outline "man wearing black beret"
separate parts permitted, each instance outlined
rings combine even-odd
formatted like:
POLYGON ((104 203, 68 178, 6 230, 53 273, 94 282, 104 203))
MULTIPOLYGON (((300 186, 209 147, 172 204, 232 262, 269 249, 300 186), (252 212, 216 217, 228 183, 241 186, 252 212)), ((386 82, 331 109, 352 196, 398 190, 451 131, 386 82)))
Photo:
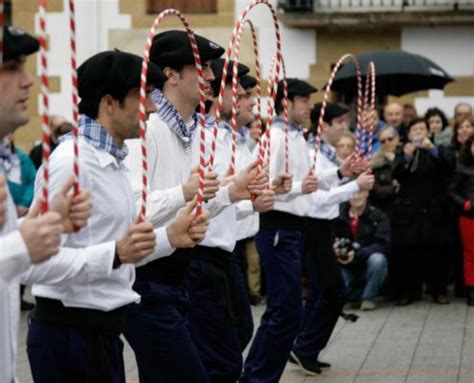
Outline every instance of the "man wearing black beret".
MULTIPOLYGON (((59 274, 54 282, 34 285, 32 290, 37 299, 37 305, 30 318, 27 342, 27 350, 34 381, 57 383, 68 381, 100 383, 104 382, 123 383, 125 378, 120 335, 128 306, 140 300, 132 288, 135 278, 135 262, 145 263, 170 254, 177 248, 193 246, 205 234, 206 216, 195 218, 192 211, 196 204, 191 203, 177 215, 173 222, 155 230, 150 222, 137 222, 137 211, 130 184, 129 172, 122 162, 128 153, 124 140, 137 137, 139 133, 139 89, 142 60, 140 56, 118 51, 107 51, 92 56, 78 68, 79 111, 80 115, 78 130, 79 137, 80 171, 79 182, 90 190, 93 200, 93 209, 88 228, 64 237, 64 245, 76 249, 79 253, 78 258, 87 258, 91 252, 108 260, 106 273, 100 274, 92 264, 85 276, 65 281, 66 277, 59 274)), ((51 155, 49 165, 49 189, 54 192, 71 174, 74 159, 71 135, 67 135, 51 155)), ((152 86, 160 86, 164 78, 159 68, 151 63, 148 70, 149 89, 144 108, 147 114, 154 112, 155 108, 149 96, 152 86)), ((41 169, 35 185, 36 194, 40 193, 43 181, 41 169)))
MULTIPOLYGON (((241 271, 232 253, 237 242, 237 218, 239 214, 239 207, 250 200, 246 200, 230 206, 212 220, 204 241, 194 249, 194 257, 189 274, 191 307, 189 317, 192 337, 212 382, 228 381, 233 382, 239 379, 242 368, 242 350, 251 338, 253 326, 249 302, 241 271)), ((223 105, 218 130, 214 167, 221 180, 225 180, 228 174, 231 159, 232 143, 232 129, 230 125, 232 92, 231 85, 234 61, 230 61, 223 97, 223 105)), ((211 67, 216 78, 210 83, 216 96, 218 93, 223 74, 224 59, 219 59, 212 62, 211 67)), ((206 134, 212 139, 217 103, 217 98, 214 98, 207 120, 206 134)), ((272 191, 266 191, 256 198, 256 206, 265 206, 261 201, 266 201, 268 192, 273 195, 272 191)), ((237 69, 237 79, 249 72, 248 67, 239 63, 237 69)), ((238 101, 246 95, 239 82, 236 90, 238 101)), ((237 173, 257 164, 251 161, 243 166, 235 169, 237 173)), ((249 112, 238 109, 237 115, 249 112)))
MULTIPOLYGON (((162 90, 154 90, 151 96, 158 111, 149 117, 146 140, 149 158, 148 171, 151 200, 155 201, 160 210, 150 207, 147 212, 148 219, 158 225, 165 225, 186 202, 192 200, 197 194, 199 182, 196 166, 199 160, 199 150, 198 115, 195 111, 199 103, 199 83, 191 47, 186 32, 172 30, 160 33, 154 37, 150 53, 151 61, 162 69, 166 77, 162 90)), ((141 303, 130 310, 126 321, 125 335, 136 355, 141 383, 170 382, 204 383, 210 380, 193 343, 186 321, 189 303, 186 279, 193 251, 175 251, 171 256, 156 260, 137 269, 137 281, 134 289, 142 296, 141 303)), ((212 217, 227 209, 232 203, 249 197, 248 189, 252 186, 252 173, 243 172, 237 176, 237 180, 221 187, 215 171, 207 169, 204 179, 204 199, 212 217)), ((212 95, 211 81, 215 78, 210 63, 225 53, 223 48, 202 36, 196 35, 197 44, 201 56, 205 93, 212 95)), ((134 181, 132 185, 136 193, 140 193, 141 177, 140 140, 129 140, 127 144, 133 154, 128 159, 134 181)), ((223 237, 228 230, 225 225, 221 229, 223 237)), ((212 140, 211 136, 207 130, 206 140, 212 140)), ((206 158, 209 152, 206 146, 206 158)))
MULTIPOLYGON (((256 236, 257 248, 266 269, 268 300, 267 307, 245 363, 242 382, 279 381, 287 361, 295 337, 299 328, 302 313, 301 278, 302 234, 304 219, 308 209, 308 194, 317 189, 317 179, 310 171, 310 163, 303 134, 303 124, 308 120, 311 106, 311 94, 317 90, 306 82, 298 79, 288 79, 289 119, 289 171, 293 177, 292 190, 285 194, 276 196, 273 210, 260 215, 260 230, 256 236)), ((270 177, 272 178, 285 173, 285 133, 283 115, 283 82, 279 81, 275 107, 278 116, 274 118, 270 130, 270 177)))
MULTIPOLYGON (((3 182, 3 196, 0 211, 3 216, 0 220, 0 287, 0 357, 0 382, 15 382, 16 343, 19 324, 19 281, 26 283, 50 280, 58 270, 67 270, 72 278, 81 274, 81 267, 88 265, 88 260, 80 259, 76 265, 79 269, 72 269, 70 260, 75 256, 71 253, 65 254, 64 249, 60 247, 60 237, 63 232, 67 232, 71 225, 81 228, 85 226, 90 215, 90 195, 81 189, 77 197, 66 200, 63 193, 55 194, 51 202, 49 212, 40 215, 42 200, 38 200, 21 223, 17 222, 16 210, 7 188, 3 182), (62 209, 58 209, 58 203, 62 203, 62 209)), ((3 26, 4 41, 3 50, 3 60, 0 70, 0 139, 27 123, 29 118, 27 109, 30 88, 33 84, 33 78, 26 70, 26 57, 39 50, 39 42, 32 36, 12 26, 3 26)), ((6 170, 3 162, 0 158, 0 178, 5 181, 3 174, 6 170)), ((71 183, 62 186, 65 193, 70 189, 71 183)), ((4 149, 0 144, 0 154, 4 149)))
MULTIPOLYGON (((297 363, 306 373, 314 375, 331 365, 318 360, 319 353, 325 348, 343 308, 344 302, 344 284, 338 263, 334 253, 332 241, 334 237, 333 229, 335 221, 339 215, 339 204, 348 200, 356 193, 362 190, 368 191, 373 185, 374 180, 373 176, 365 173, 360 174, 355 180, 348 180, 343 178, 355 176, 368 166, 364 160, 353 161, 352 156, 340 165, 337 160, 335 147, 342 134, 348 130, 349 110, 346 106, 328 101, 323 119, 320 148, 317 154, 316 164, 314 170, 318 177, 320 189, 312 195, 305 231, 304 251, 306 270, 310 280, 309 296, 305 302, 303 325, 294 343, 291 354, 290 362, 297 363)), ((310 117, 312 126, 316 129, 320 116, 322 104, 317 102, 311 111, 310 117)), ((314 150, 310 149, 311 157, 314 157, 314 150)))

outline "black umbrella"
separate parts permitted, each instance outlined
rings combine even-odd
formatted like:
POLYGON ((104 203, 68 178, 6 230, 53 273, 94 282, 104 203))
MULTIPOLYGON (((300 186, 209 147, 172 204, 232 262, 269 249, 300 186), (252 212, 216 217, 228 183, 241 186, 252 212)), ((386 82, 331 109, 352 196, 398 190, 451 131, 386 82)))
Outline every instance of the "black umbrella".
MULTIPOLYGON (((365 53, 357 55, 361 68, 362 75, 364 78, 367 71, 367 66, 370 61, 374 61, 376 72, 376 92, 380 95, 391 95, 398 96, 417 91, 431 89, 443 89, 446 84, 454 80, 446 71, 432 61, 420 55, 402 51, 385 50, 365 53)), ((354 66, 353 62, 347 62, 340 69, 336 75, 331 89, 344 94, 354 95, 357 90, 357 85, 354 66)))

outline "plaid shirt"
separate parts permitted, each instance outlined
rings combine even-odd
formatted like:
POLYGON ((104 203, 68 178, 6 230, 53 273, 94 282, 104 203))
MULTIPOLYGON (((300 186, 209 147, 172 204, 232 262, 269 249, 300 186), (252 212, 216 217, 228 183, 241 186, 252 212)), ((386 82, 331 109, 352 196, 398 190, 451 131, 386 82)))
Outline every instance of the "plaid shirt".
MULTIPOLYGON (((97 148, 105 151, 109 153, 119 161, 123 161, 128 154, 128 149, 125 144, 121 149, 115 143, 110 133, 95 120, 85 115, 81 114, 79 119, 78 128, 78 132, 79 136, 85 139, 88 143, 97 148)), ((69 133, 59 138, 61 142, 72 138, 72 133, 69 133)))
POLYGON ((156 88, 151 94, 151 98, 157 108, 157 113, 160 119, 167 124, 170 129, 177 135, 182 142, 185 148, 190 148, 194 134, 198 125, 198 113, 194 113, 192 117, 194 122, 190 128, 187 127, 185 122, 173 105, 169 102, 161 91, 156 88))
MULTIPOLYGON (((283 129, 285 128, 285 122, 283 118, 279 116, 277 116, 273 118, 272 123, 272 127, 277 127, 283 129)), ((289 122, 288 125, 289 132, 303 132, 303 127, 301 127, 291 122, 289 122)))

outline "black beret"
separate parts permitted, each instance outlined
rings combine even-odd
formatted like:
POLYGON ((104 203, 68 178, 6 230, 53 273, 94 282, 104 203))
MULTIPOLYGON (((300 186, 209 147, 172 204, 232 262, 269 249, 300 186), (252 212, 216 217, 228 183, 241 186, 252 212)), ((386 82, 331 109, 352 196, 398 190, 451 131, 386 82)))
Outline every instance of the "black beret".
MULTIPOLYGON (((150 52, 150 60, 163 69, 166 67, 179 68, 185 65, 194 65, 195 62, 189 38, 187 32, 179 30, 170 30, 158 34, 154 36, 150 52)), ((225 50, 219 45, 195 33, 195 36, 202 63, 214 60, 222 56, 225 50)))
MULTIPOLYGON (((223 69, 225 60, 220 58, 211 62, 211 66, 215 79, 211 82, 211 86, 216 97, 218 95, 223 73, 223 69)), ((237 74, 238 78, 240 78, 248 73, 251 70, 246 65, 238 63, 237 74)), ((233 68, 234 62, 233 60, 229 60, 229 64, 226 79, 226 84, 230 84, 232 81, 233 68)))
MULTIPOLYGON (((323 118, 324 122, 330 124, 333 119, 341 116, 345 114, 349 113, 349 108, 343 104, 331 102, 328 102, 326 105, 325 113, 323 118)), ((322 103, 318 102, 319 103, 314 104, 313 108, 311 112, 310 117, 312 124, 315 125, 319 122, 320 115, 322 103)))
POLYGON ((35 38, 27 33, 13 26, 3 26, 3 34, 4 38, 3 45, 4 49, 3 54, 3 62, 11 60, 23 55, 29 55, 34 53, 39 50, 39 41, 35 38))
MULTIPOLYGON (((287 78, 288 96, 291 100, 295 96, 307 96, 313 93, 317 92, 317 88, 313 87, 313 86, 305 81, 294 78, 287 78)), ((277 94, 276 98, 281 100, 283 97, 283 79, 278 84, 277 94)))
POLYGON ((247 90, 247 89, 251 89, 255 87, 257 83, 257 79, 250 75, 246 74, 240 77, 240 83, 242 87, 243 88, 247 90))
MULTIPOLYGON (((78 91, 82 102, 92 101, 94 102, 98 101, 104 96, 109 94, 115 97, 123 97, 132 89, 140 87, 140 78, 142 63, 142 57, 129 53, 115 50, 117 51, 107 51, 96 54, 85 61, 78 69, 78 91)), ((147 77, 147 84, 160 87, 166 78, 159 67, 149 61, 147 77)))

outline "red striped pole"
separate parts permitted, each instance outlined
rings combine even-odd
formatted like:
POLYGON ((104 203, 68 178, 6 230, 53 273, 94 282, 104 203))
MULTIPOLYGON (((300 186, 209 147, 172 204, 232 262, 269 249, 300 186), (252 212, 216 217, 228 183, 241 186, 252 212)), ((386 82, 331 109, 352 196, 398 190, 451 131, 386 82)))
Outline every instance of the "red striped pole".
MULTIPOLYGON (((271 13, 275 28, 276 44, 276 52, 277 60, 276 64, 277 68, 276 73, 280 72, 280 64, 283 59, 281 52, 281 37, 277 12, 268 0, 254 0, 242 13, 235 25, 226 51, 221 82, 217 103, 214 127, 213 132, 213 139, 211 145, 211 152, 209 158, 210 167, 213 165, 215 156, 216 142, 222 107, 225 85, 228 73, 228 69, 230 58, 235 47, 237 44, 237 53, 239 53, 239 47, 243 24, 245 23, 249 13, 256 5, 263 4, 267 6, 271 13)), ((237 57, 234 57, 234 65, 236 70, 238 65, 238 61, 237 57)), ((232 96, 236 98, 236 91, 233 90, 232 96)), ((232 73, 236 73, 235 69, 232 73)))
POLYGON ((189 38, 195 62, 198 77, 200 96, 199 103, 200 117, 199 115, 200 138, 200 145, 199 143, 200 154, 198 170, 199 178, 199 185, 197 199, 196 215, 201 214, 202 209, 204 181, 205 153, 205 101, 206 99, 202 65, 201 60, 194 33, 191 29, 188 22, 182 14, 177 9, 166 9, 159 14, 155 19, 147 37, 143 55, 143 62, 141 72, 140 97, 139 106, 140 134, 142 158, 142 187, 141 202, 140 219, 144 222, 146 215, 147 189, 148 185, 148 169, 146 139, 146 115, 145 106, 147 78, 150 50, 154 36, 159 25, 166 16, 173 15, 179 19, 185 28, 189 38))
MULTIPOLYGON (((367 74, 368 79, 370 73, 370 111, 368 111, 369 115, 367 120, 368 122, 369 133, 368 144, 366 159, 370 162, 372 154, 373 137, 375 128, 375 109, 376 87, 376 74, 374 62, 370 61, 368 65, 367 74)), ((366 84, 365 95, 367 99, 369 90, 367 82, 366 84)), ((368 105, 365 106, 368 108, 368 105)))
POLYGON ((42 208, 42 212, 47 212, 49 207, 48 200, 49 172, 49 167, 48 167, 50 151, 50 133, 49 110, 49 89, 48 68, 47 57, 46 34, 46 0, 39 0, 39 23, 40 29, 39 33, 40 55, 40 89, 42 104, 42 153, 43 175, 43 184, 42 193, 44 200, 42 208))
POLYGON ((76 42, 75 4, 73 0, 68 0, 69 10, 70 43, 71 53, 71 69, 72 91, 73 121, 73 131, 72 129, 73 139, 74 161, 73 160, 74 194, 75 195, 79 194, 79 159, 78 136, 78 121, 79 117, 78 106, 78 85, 76 51, 77 47, 76 42))
POLYGON ((324 96, 322 104, 317 128, 315 144, 315 149, 313 161, 313 169, 315 168, 317 155, 320 147, 321 137, 321 133, 324 121, 323 120, 329 95, 331 91, 331 87, 335 76, 337 72, 343 63, 348 59, 352 60, 355 66, 356 73, 357 77, 358 91, 357 103, 356 136, 356 148, 358 147, 358 143, 360 140, 357 135, 358 127, 360 127, 362 123, 362 105, 363 101, 362 94, 362 85, 360 67, 359 63, 356 57, 349 53, 342 56, 338 61, 334 67, 329 78, 328 83, 324 92, 324 96))

